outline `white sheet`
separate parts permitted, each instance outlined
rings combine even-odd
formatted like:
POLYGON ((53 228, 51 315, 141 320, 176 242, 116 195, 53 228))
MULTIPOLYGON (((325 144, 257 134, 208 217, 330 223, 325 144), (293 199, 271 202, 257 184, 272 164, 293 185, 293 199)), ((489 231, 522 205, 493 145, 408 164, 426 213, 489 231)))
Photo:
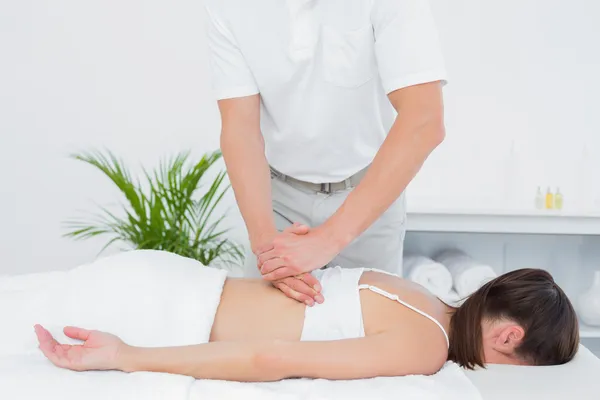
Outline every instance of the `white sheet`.
POLYGON ((0 356, 0 399, 5 400, 142 400, 187 400, 190 388, 194 382, 192 378, 167 374, 145 373, 126 374, 119 372, 85 372, 79 373, 57 368, 40 355, 20 355, 18 356, 0 356))
POLYGON ((410 400, 414 399, 425 400, 472 400, 481 399, 479 392, 459 367, 452 363, 447 363, 446 367, 436 375, 430 377, 420 376, 413 376, 390 378, 378 378, 348 381, 336 381, 300 379, 271 383, 242 383, 218 381, 196 381, 192 387, 189 400, 216 400, 239 399, 282 400, 334 400, 341 399, 348 400, 357 399, 380 400, 401 399, 410 400))
POLYGON ((467 371, 467 375, 480 391, 484 400, 529 400, 533 399, 548 400, 596 400, 600 399, 600 359, 596 358, 585 346, 580 346, 578 353, 572 362, 564 365, 541 367, 513 366, 505 365, 490 365, 484 370, 467 371))
POLYGON ((147 373, 126 374, 118 372, 75 372, 56 368, 41 356, 33 355, 0 357, 0 398, 14 400, 54 399, 59 400, 164 400, 227 400, 231 399, 288 400, 320 400, 349 399, 389 400, 391 395, 395 398, 427 400, 469 400, 481 399, 476 388, 456 365, 450 365, 433 377, 416 376, 397 378, 379 378, 350 381, 333 381, 300 379, 266 383, 247 383, 201 380, 196 381, 188 377, 165 374, 147 373))
MULTIPOLYGON (((394 398, 410 400, 415 399, 466 399, 477 394, 470 385, 465 385, 467 396, 462 396, 457 390, 464 376, 457 381, 449 369, 435 376, 439 389, 432 389, 426 379, 419 377, 391 378, 379 378, 346 382, 303 379, 272 383, 244 383, 213 381, 195 381, 191 378, 166 374, 144 373, 125 374, 118 372, 87 372, 79 373, 56 368, 40 355, 0 356, 0 399, 21 400, 138 400, 227 400, 231 399, 258 400, 308 400, 351 399, 388 400, 394 398), (449 388, 449 392, 444 392, 444 387, 449 388)), ((528 400, 532 399, 557 400, 597 400, 600 392, 600 360, 583 347, 574 362, 562 366, 548 367, 491 366, 486 370, 468 372, 467 376, 479 390, 482 400, 528 400)))

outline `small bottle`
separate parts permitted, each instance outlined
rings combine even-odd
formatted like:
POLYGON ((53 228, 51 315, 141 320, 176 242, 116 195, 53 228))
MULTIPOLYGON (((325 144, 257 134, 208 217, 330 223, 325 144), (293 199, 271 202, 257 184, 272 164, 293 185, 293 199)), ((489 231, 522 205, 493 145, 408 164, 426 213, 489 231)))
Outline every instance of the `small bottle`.
POLYGON ((536 209, 540 209, 540 210, 544 208, 544 197, 542 193, 541 187, 538 186, 536 195, 535 200, 535 205, 536 209))
POLYGON ((554 197, 551 191, 550 187, 548 187, 547 190, 545 201, 546 210, 547 209, 553 209, 554 207, 554 197))
POLYGON ((554 196, 554 208, 558 210, 561 210, 563 207, 563 196, 558 187, 554 196))

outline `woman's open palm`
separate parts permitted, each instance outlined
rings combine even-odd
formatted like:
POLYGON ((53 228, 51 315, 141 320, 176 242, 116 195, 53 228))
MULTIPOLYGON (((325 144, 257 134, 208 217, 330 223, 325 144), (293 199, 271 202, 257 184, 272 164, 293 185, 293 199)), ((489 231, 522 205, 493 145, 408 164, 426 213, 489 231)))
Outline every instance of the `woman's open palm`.
POLYGON ((108 370, 117 369, 117 359, 119 352, 125 344, 116 336, 103 332, 92 330, 88 330, 75 327, 64 327, 64 333, 67 337, 84 341, 82 345, 71 345, 58 343, 48 331, 40 325, 36 325, 35 330, 39 343, 39 348, 48 359, 54 364, 59 367, 77 371, 96 370, 108 370))

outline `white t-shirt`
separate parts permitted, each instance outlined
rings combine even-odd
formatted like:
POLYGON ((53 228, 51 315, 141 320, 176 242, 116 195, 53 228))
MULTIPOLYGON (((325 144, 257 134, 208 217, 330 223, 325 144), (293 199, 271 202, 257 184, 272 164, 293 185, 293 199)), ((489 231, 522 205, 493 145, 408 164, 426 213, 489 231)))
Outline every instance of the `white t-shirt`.
POLYGON ((316 183, 342 181, 370 164, 394 122, 396 114, 387 97, 390 92, 408 86, 447 79, 434 20, 427 0, 206 0, 209 25, 208 32, 214 88, 218 100, 261 94, 261 128, 265 143, 267 160, 275 169, 294 178, 316 183))

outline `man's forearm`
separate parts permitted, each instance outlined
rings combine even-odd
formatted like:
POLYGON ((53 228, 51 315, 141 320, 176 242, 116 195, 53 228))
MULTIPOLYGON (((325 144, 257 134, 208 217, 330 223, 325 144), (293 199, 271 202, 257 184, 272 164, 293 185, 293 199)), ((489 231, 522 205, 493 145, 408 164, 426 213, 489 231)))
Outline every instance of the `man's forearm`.
POLYGON ((156 348, 125 347, 118 357, 118 369, 127 372, 142 371, 168 373, 189 376, 199 379, 207 379, 258 382, 279 380, 283 378, 280 373, 262 362, 263 355, 268 353, 272 343, 216 342, 212 343, 178 347, 156 348))
POLYGON ((339 248, 343 248, 356 238, 380 217, 401 194, 416 175, 429 155, 441 142, 444 136, 443 118, 436 114, 417 114, 403 113, 396 121, 365 176, 359 185, 355 188, 335 214, 320 227, 333 238, 339 248))
POLYGON ((271 239, 276 233, 272 209, 270 175, 269 167, 264 154, 264 144, 260 132, 233 132, 223 131, 221 138, 221 146, 229 177, 236 199, 247 228, 253 250, 271 239))

